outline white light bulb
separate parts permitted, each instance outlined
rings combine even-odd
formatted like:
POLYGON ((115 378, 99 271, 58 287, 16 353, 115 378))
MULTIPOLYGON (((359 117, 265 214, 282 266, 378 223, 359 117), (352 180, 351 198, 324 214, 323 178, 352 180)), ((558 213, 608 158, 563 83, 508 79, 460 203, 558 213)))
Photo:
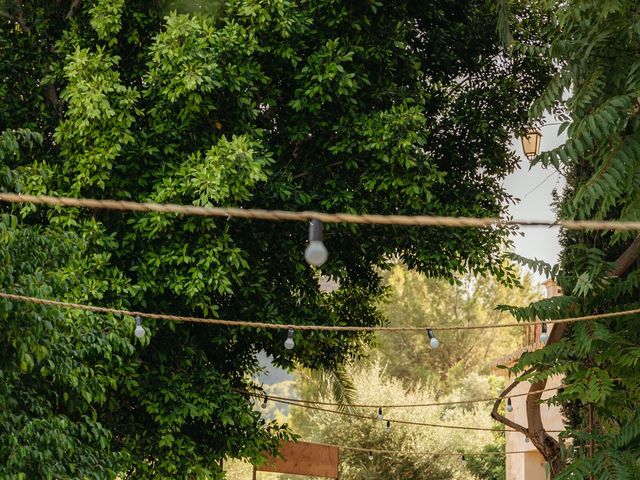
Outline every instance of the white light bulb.
POLYGON ((430 340, 430 346, 432 349, 436 349, 440 346, 440 342, 439 341, 435 336, 432 330, 433 329, 427 329, 427 334, 430 340))
POLYGON ((383 408, 379 407, 377 417, 377 419, 381 421, 382 419, 383 421, 383 414, 382 409, 383 408))
POLYGON ((467 461, 465 455, 462 455, 461 460, 463 465, 466 465, 467 461))
POLYGON ((138 338, 142 338, 144 337, 146 332, 145 331, 144 327, 142 325, 142 321, 141 317, 137 316, 134 319, 135 323, 134 336, 138 338))
POLYGON ((327 261, 328 257, 328 252, 322 241, 311 241, 305 251, 305 259, 310 265, 319 266, 323 265, 327 261))
POLYGON ((262 403, 261 406, 262 409, 266 409, 268 404, 268 399, 267 395, 265 395, 262 403))
POLYGON ((391 430, 391 424, 390 420, 387 420, 386 429, 387 432, 390 432, 391 430))
POLYGON ((289 350, 293 349, 295 345, 294 338, 293 340, 294 331, 293 329, 289 329, 287 338, 284 343, 285 348, 289 350))
POLYGON ((370 451, 368 455, 368 458, 371 462, 373 459, 373 453, 370 451))
POLYGON ((540 340, 541 342, 546 344, 549 338, 549 337, 546 324, 543 324, 542 327, 541 331, 540 340))
POLYGON ((321 221, 315 219, 310 221, 309 230, 309 243, 305 251, 305 259, 310 265, 319 266, 323 265, 328 260, 328 252, 323 242, 323 225, 321 221))
POLYGON ((506 412, 512 412, 513 410, 513 408, 512 403, 510 397, 507 402, 506 412))

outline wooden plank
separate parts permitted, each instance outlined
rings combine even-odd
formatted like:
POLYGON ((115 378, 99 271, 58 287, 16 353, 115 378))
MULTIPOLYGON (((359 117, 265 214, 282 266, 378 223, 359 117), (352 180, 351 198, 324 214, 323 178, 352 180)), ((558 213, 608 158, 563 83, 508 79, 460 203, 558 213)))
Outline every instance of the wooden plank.
POLYGON ((280 449, 280 454, 285 458, 275 458, 269 455, 267 461, 256 469, 259 471, 271 472, 332 478, 339 479, 339 450, 335 447, 303 442, 282 442, 280 449))

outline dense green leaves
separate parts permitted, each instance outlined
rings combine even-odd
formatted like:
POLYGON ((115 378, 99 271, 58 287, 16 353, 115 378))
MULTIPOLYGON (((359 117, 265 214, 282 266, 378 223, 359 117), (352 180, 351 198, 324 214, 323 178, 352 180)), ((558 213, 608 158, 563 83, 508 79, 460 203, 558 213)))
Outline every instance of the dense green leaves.
MULTIPOLYGON (((537 117, 546 109, 559 115, 568 136, 566 144, 545 153, 535 160, 559 169, 567 178, 567 186, 557 206, 560 218, 583 219, 640 220, 640 126, 638 112, 640 81, 638 74, 637 52, 640 45, 640 18, 635 0, 543 2, 548 14, 548 54, 559 71, 530 111, 537 117)), ((598 323, 592 322, 572 325, 561 342, 523 357, 517 367, 536 366, 536 379, 563 373, 569 386, 553 400, 563 406, 577 449, 567 452, 571 463, 558 478, 638 478, 637 462, 640 457, 637 410, 640 380, 637 367, 640 335, 637 316, 626 316, 598 323), (594 434, 588 434, 587 404, 592 404, 596 412, 594 434), (584 448, 591 439, 597 443, 597 452, 591 459, 584 448)), ((637 252, 630 251, 630 261, 614 263, 631 244, 637 232, 563 232, 563 252, 560 268, 541 268, 555 277, 567 296, 537 303, 526 309, 511 310, 521 319, 546 319, 638 308, 640 285, 637 252)))
MULTIPOLYGON (((500 182, 517 164, 508 146, 511 135, 525 126, 526 108, 547 80, 547 65, 517 53, 509 57, 495 34, 495 9, 484 1, 356 2, 274 0, 213 2, 140 0, 109 2, 101 0, 7 2, 0 26, 0 130, 17 137, 17 144, 7 137, 3 174, 6 189, 25 192, 205 205, 404 214, 504 216, 508 197, 500 182)), ((507 228, 475 230, 343 226, 326 226, 325 240, 332 257, 320 273, 303 262, 306 226, 299 224, 192 218, 154 213, 132 214, 24 207, 4 210, 21 218, 3 228, 8 237, 23 226, 52 239, 69 236, 67 256, 53 254, 65 279, 35 294, 77 301, 180 314, 286 323, 374 325, 382 320, 376 307, 384 291, 378 272, 395 256, 425 273, 451 278, 460 273, 493 273, 507 283, 516 281, 501 261, 507 228), (341 287, 330 294, 318 288, 319 273, 332 279, 341 287)), ((228 456, 254 460, 288 434, 280 427, 265 422, 230 388, 251 386, 259 369, 256 353, 265 349, 279 365, 335 368, 360 353, 369 336, 309 333, 296 336, 296 349, 285 351, 281 332, 146 322, 148 340, 130 343, 131 321, 66 312, 59 319, 69 325, 67 346, 83 377, 73 381, 78 400, 73 419, 86 415, 104 428, 95 434, 106 441, 82 444, 104 449, 105 476, 118 467, 125 478, 219 477, 219 460, 228 456), (107 322, 115 331, 106 334, 100 322, 107 322)), ((21 352, 4 360, 19 372, 43 375, 39 357, 31 355, 35 332, 13 347, 21 352)), ((53 420, 69 413, 54 402, 42 416, 53 420)), ((54 384, 46 392, 60 396, 67 386, 54 384)), ((520 39, 532 35, 530 27, 513 32, 520 39)), ((3 288, 15 291, 21 286, 7 279, 3 288)), ((46 261, 40 268, 42 277, 52 274, 46 261)), ((510 11, 524 12, 522 3, 514 1, 510 11)), ((3 322, 15 322, 19 317, 7 315, 3 322)), ((27 306, 22 316, 35 318, 27 306)))

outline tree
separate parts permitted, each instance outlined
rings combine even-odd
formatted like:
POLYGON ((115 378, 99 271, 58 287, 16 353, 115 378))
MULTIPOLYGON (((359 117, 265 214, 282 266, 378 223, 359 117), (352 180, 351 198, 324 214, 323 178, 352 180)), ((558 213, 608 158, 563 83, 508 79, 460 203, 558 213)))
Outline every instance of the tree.
MULTIPOLYGON (((398 264, 385 273, 385 280, 389 288, 389 296, 381 306, 381 310, 392 326, 408 325, 413 326, 446 325, 469 326, 509 322, 514 322, 509 312, 495 311, 499 305, 507 303, 524 306, 540 298, 540 292, 534 288, 531 275, 524 273, 519 287, 506 287, 494 278, 468 275, 456 277, 456 283, 427 277, 398 264)), ((420 380, 441 381, 442 390, 452 389, 471 370, 486 374, 490 372, 490 362, 521 347, 525 336, 519 327, 487 330, 435 331, 441 346, 436 350, 431 349, 425 335, 405 334, 379 335, 377 339, 377 350, 389 373, 408 382, 420 380)))
MULTIPOLYGON (((5 2, 0 29, 0 88, 4 107, 0 112, 0 131, 30 131, 44 138, 30 153, 5 159, 11 177, 3 188, 30 193, 279 209, 484 216, 504 216, 507 196, 499 182, 517 162, 507 148, 511 133, 524 127, 526 106, 547 78, 547 65, 523 56, 507 57, 494 32, 494 11, 478 0, 459 6, 458 2, 353 2, 273 0, 216 2, 208 9, 200 2, 74 0, 5 2), (186 2, 195 10, 167 12, 167 8, 183 8, 186 2)), ((508 283, 514 277, 503 268, 501 247, 509 228, 470 230, 345 226, 325 227, 331 258, 321 272, 339 281, 341 289, 328 295, 318 290, 317 273, 301 260, 306 230, 299 224, 185 218, 173 215, 95 212, 73 209, 38 209, 28 206, 11 210, 25 224, 56 238, 65 231, 83 241, 72 273, 83 281, 76 289, 60 288, 49 293, 66 300, 182 314, 285 323, 373 325, 382 320, 375 306, 384 290, 377 273, 392 254, 425 273, 450 277, 457 272, 493 273, 508 283)), ((273 447, 285 432, 262 422, 231 388, 251 386, 247 378, 257 369, 256 352, 266 350, 282 367, 297 364, 333 369, 359 352, 368 335, 297 334, 295 351, 284 350, 282 334, 246 329, 145 322, 150 339, 122 358, 137 368, 87 403, 74 419, 88 412, 110 433, 111 440, 95 447, 119 453, 123 478, 219 477, 218 460, 226 456, 259 460, 261 450, 273 447)), ((57 395, 57 388, 41 370, 46 357, 35 359, 32 374, 57 395)), ((109 372, 118 372, 118 362, 109 358, 109 348, 95 342, 109 372)), ((13 291, 26 292, 19 284, 7 284, 13 291)), ((10 475, 25 471, 18 463, 10 475)))
MULTIPOLYGON (((561 129, 568 132, 567 143, 541 155, 536 161, 559 170, 567 177, 567 186, 557 205, 559 217, 574 219, 638 220, 640 216, 640 122, 639 116, 640 64, 637 58, 639 21, 637 1, 570 1, 566 2, 544 2, 548 14, 547 45, 515 44, 518 50, 549 57, 557 67, 557 73, 531 111, 532 119, 538 118, 545 109, 556 112, 564 121, 561 129)), ((531 389, 541 389, 550 375, 563 374, 568 386, 552 400, 563 406, 569 423, 566 437, 572 437, 574 448, 567 450, 545 432, 540 418, 539 395, 529 396, 527 403, 528 429, 520 425, 511 425, 528 435, 550 464, 554 478, 638 478, 638 459, 640 455, 640 418, 637 413, 640 389, 637 364, 640 358, 638 319, 637 314, 604 321, 555 326, 544 349, 524 356, 515 369, 534 381, 531 389)), ((576 232, 566 231, 562 235, 563 251, 560 264, 554 267, 538 262, 528 262, 558 280, 566 296, 541 301, 524 310, 512 309, 521 320, 557 318, 638 308, 640 237, 633 231, 576 232)))
MULTIPOLYGON (((405 455, 374 453, 373 460, 369 460, 368 453, 342 449, 340 459, 341 477, 347 480, 366 479, 412 478, 419 479, 470 479, 470 473, 461 460, 463 452, 477 452, 494 443, 492 432, 442 429, 391 423, 391 430, 387 431, 386 422, 349 417, 323 412, 292 407, 291 424, 305 440, 376 450, 396 450, 407 453, 405 455), (409 452, 446 452, 461 455, 436 456, 412 454, 409 452)), ((407 389, 401 380, 390 376, 377 361, 351 368, 356 404, 409 404, 468 399, 480 392, 480 396, 490 396, 495 394, 495 379, 473 374, 461 381, 461 386, 446 397, 441 397, 439 389, 432 384, 417 382, 407 389)), ((388 418, 396 420, 483 427, 490 428, 491 423, 487 414, 488 404, 409 408, 405 409, 385 409, 383 413, 388 418)), ((479 478, 491 479, 496 478, 481 471, 481 463, 476 461, 470 466, 479 478)), ((372 417, 376 410, 352 407, 351 412, 372 417)), ((301 387, 307 391, 315 388, 303 382, 301 387)), ((504 456, 499 454, 495 462, 504 464, 504 456)), ((504 451, 504 438, 501 447, 499 443, 492 448, 504 451)), ((317 398, 331 401, 331 395, 321 395, 317 398)))

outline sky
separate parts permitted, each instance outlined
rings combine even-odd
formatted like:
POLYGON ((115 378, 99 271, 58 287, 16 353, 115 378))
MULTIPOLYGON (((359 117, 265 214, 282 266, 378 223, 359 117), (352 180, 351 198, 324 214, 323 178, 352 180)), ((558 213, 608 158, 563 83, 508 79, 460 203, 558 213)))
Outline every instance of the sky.
MULTIPOLYGON (((520 139, 514 139, 512 147, 521 160, 519 169, 506 178, 504 184, 507 191, 520 200, 517 204, 509 206, 509 212, 514 219, 555 220, 555 214, 552 208, 552 190, 557 189, 561 194, 564 184, 563 177, 552 167, 545 169, 539 166, 531 166, 529 161, 524 155, 520 139)), ((525 236, 513 236, 515 253, 524 257, 541 259, 551 264, 556 263, 559 252, 558 235, 558 228, 536 227, 522 227, 525 236)), ((541 151, 551 150, 564 142, 566 138, 565 134, 558 136, 558 125, 548 125, 540 129, 543 135, 541 142, 541 151)))

